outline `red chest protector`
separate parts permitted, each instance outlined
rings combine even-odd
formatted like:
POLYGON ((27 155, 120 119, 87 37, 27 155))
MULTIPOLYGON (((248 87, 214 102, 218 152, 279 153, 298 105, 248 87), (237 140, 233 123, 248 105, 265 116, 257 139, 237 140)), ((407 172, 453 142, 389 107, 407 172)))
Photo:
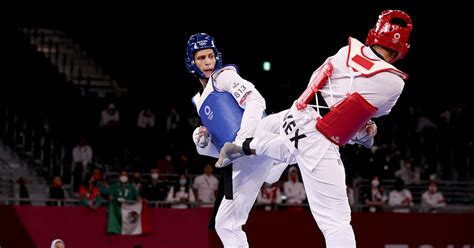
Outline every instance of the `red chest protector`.
POLYGON ((334 143, 340 146, 345 145, 370 119, 370 118, 374 116, 378 109, 365 100, 359 93, 355 92, 350 95, 330 110, 324 117, 319 119, 316 124, 316 129, 334 143))
MULTIPOLYGON (((317 130, 334 143, 340 146, 344 145, 362 129, 366 124, 376 113, 378 109, 367 101, 363 96, 356 92, 348 95, 344 100, 332 107, 330 111, 323 117, 318 119, 316 126, 317 130)), ((379 60, 372 60, 366 57, 362 51, 364 45, 355 39, 349 37, 349 49, 347 61, 347 66, 354 71, 360 72, 361 76, 369 77, 378 73, 385 71, 389 71, 398 75, 405 79, 408 76, 385 61, 379 60)), ((306 107, 308 102, 313 98, 315 93, 322 88, 327 83, 327 79, 331 76, 333 67, 329 61, 318 73, 305 91, 300 97, 297 102, 298 109, 302 109, 306 107)))

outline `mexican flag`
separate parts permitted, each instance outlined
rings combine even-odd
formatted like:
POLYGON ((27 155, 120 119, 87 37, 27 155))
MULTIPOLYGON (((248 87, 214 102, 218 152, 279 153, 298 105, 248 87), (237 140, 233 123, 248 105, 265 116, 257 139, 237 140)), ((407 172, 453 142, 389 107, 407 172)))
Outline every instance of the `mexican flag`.
POLYGON ((115 201, 111 201, 109 204, 108 213, 107 232, 111 234, 136 235, 142 234, 151 233, 151 220, 148 207, 146 203, 142 201, 137 202, 132 204, 126 203, 122 203, 115 201))

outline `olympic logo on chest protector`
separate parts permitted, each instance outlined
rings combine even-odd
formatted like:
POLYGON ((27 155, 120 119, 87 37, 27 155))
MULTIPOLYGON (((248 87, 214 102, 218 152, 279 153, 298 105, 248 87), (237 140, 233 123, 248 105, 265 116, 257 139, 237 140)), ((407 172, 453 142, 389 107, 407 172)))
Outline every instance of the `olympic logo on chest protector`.
POLYGON ((213 119, 213 112, 210 107, 211 106, 206 105, 204 108, 204 112, 208 119, 211 120, 213 119))

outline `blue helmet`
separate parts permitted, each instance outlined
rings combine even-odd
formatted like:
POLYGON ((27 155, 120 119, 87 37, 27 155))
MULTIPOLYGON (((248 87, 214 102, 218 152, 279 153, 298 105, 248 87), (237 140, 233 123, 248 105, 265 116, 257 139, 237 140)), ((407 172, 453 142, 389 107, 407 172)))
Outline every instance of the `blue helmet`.
POLYGON ((194 61, 194 54, 198 51, 204 49, 212 48, 214 51, 216 60, 215 69, 219 69, 222 65, 222 56, 215 46, 213 37, 205 33, 198 33, 193 35, 189 39, 187 44, 186 55, 185 61, 188 72, 196 75, 201 78, 205 78, 205 74, 197 67, 194 61))

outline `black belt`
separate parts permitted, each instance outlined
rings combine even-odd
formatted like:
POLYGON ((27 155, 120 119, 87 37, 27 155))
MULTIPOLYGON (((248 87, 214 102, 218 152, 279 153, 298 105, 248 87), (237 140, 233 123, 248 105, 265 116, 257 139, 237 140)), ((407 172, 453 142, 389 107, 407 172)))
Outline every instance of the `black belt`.
POLYGON ((228 200, 232 200, 233 198, 233 191, 232 168, 232 164, 230 164, 222 169, 220 179, 219 181, 217 194, 210 220, 208 225, 208 229, 210 230, 214 230, 215 228, 215 219, 220 205, 224 197, 228 200))

